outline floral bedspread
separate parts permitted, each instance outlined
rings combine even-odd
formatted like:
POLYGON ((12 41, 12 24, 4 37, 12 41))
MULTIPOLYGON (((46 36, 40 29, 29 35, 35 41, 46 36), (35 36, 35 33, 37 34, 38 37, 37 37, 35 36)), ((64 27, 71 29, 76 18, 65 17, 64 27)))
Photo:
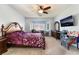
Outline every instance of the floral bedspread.
POLYGON ((8 43, 19 45, 23 45, 33 47, 45 48, 45 40, 44 36, 40 33, 34 33, 21 31, 14 31, 16 32, 7 33, 6 37, 8 38, 8 43))

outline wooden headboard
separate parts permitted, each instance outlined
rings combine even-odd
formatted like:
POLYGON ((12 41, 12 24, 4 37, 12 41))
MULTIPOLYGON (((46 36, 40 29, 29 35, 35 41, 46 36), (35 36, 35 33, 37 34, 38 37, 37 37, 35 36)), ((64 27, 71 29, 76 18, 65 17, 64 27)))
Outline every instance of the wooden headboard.
POLYGON ((23 27, 21 27, 19 23, 15 22, 11 22, 6 28, 3 23, 1 27, 2 36, 5 36, 6 32, 13 26, 15 26, 16 28, 17 24, 22 32, 23 27))

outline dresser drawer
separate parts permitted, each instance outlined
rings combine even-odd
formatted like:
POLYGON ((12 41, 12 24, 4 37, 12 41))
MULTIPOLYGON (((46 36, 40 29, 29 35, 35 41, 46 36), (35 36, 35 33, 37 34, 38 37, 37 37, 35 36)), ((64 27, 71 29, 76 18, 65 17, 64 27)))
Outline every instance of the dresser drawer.
POLYGON ((7 51, 7 40, 4 38, 0 38, 0 54, 1 54, 7 51))

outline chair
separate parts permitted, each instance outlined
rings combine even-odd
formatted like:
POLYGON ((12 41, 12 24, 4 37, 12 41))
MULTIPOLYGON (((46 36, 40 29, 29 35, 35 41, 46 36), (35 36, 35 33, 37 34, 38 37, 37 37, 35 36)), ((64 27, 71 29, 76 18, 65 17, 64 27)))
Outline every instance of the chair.
POLYGON ((62 31, 60 35, 61 45, 65 46, 69 51, 70 47, 72 47, 79 48, 78 46, 79 42, 79 35, 78 37, 72 36, 67 36, 67 32, 66 31, 62 31))
POLYGON ((34 29, 32 29, 31 32, 34 33, 37 31, 34 29))
POLYGON ((34 33, 42 33, 40 34, 44 35, 44 31, 40 30, 38 31, 34 29, 32 29, 31 32, 34 33))

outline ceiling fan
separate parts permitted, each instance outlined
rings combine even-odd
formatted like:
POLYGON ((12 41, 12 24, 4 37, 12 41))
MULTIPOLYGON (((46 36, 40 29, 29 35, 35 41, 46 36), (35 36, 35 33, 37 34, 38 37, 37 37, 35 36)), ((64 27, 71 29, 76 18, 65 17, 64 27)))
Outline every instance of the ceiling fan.
POLYGON ((39 6, 38 13, 39 13, 43 14, 41 13, 48 14, 48 10, 51 9, 51 6, 46 6, 46 7, 43 5, 37 5, 39 6))

